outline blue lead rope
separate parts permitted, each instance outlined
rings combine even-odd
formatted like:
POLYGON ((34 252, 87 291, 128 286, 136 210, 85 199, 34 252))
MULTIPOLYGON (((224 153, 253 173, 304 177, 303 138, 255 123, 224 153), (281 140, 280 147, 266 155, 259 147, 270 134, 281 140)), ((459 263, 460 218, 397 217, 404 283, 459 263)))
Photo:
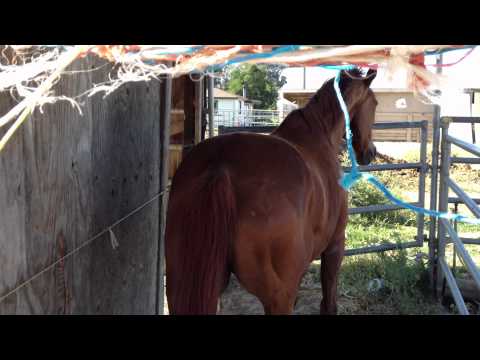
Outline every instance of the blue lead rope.
POLYGON ((363 177, 363 173, 359 172, 355 154, 353 150, 352 139, 352 134, 350 124, 350 119, 348 110, 340 91, 339 84, 341 71, 339 71, 335 79, 334 84, 334 88, 342 110, 344 114, 345 121, 346 133, 347 148, 349 156, 351 163, 351 172, 343 175, 341 181, 341 185, 344 189, 348 191, 355 183, 363 177))
POLYGON ((347 191, 360 180, 363 179, 368 181, 384 194, 385 197, 395 204, 418 213, 444 219, 457 221, 476 225, 480 225, 480 219, 476 218, 470 218, 459 214, 455 214, 444 212, 439 212, 419 207, 406 203, 395 196, 372 174, 359 171, 352 143, 352 134, 350 126, 350 119, 348 110, 339 88, 340 77, 341 71, 338 72, 334 82, 334 87, 339 103, 344 115, 345 121, 347 148, 351 164, 351 172, 344 174, 340 180, 340 185, 347 191))

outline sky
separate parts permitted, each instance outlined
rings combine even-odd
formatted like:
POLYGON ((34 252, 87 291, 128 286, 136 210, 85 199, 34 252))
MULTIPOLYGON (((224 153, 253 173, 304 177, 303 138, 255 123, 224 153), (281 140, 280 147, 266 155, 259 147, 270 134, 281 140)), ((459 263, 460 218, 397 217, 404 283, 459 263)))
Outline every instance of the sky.
MULTIPOLYGON (((476 48, 471 54, 458 64, 448 67, 443 67, 442 71, 449 79, 453 86, 469 88, 475 87, 480 88, 480 49, 476 48)), ((317 89, 322 85, 324 81, 334 76, 336 72, 318 67, 310 67, 306 69, 306 89, 317 89)), ((371 86, 375 88, 397 88, 406 86, 406 79, 405 74, 399 73, 390 81, 385 75, 384 71, 380 69, 378 74, 371 86)), ((303 68, 299 67, 295 68, 287 68, 281 73, 287 77, 287 83, 282 89, 303 89, 303 68)), ((446 64, 454 62, 458 60, 467 53, 468 50, 461 50, 445 53, 443 56, 443 63, 446 64)), ((427 55, 426 60, 426 64, 435 63, 435 58, 427 55)), ((431 70, 435 71, 434 67, 427 67, 431 70)))
MULTIPOLYGON (((468 95, 462 94, 462 88, 480 88, 480 48, 475 48, 472 53, 459 63, 455 65, 442 68, 442 73, 445 77, 447 82, 442 88, 443 97, 440 103, 442 111, 442 115, 459 116, 469 116, 465 112, 469 99, 468 95)), ((306 89, 310 89, 315 90, 321 87, 324 81, 335 76, 336 72, 317 67, 310 67, 306 69, 306 89)), ((372 88, 406 88, 407 85, 405 72, 395 74, 394 78, 389 80, 382 69, 379 69, 378 74, 372 84, 372 88)), ((281 90, 294 90, 303 89, 303 68, 286 68, 282 74, 287 77, 287 82, 281 90)), ((454 63, 464 56, 470 49, 448 52, 443 55, 443 64, 454 63)), ((426 65, 435 63, 435 57, 427 56, 425 61, 426 65)), ((429 66, 428 69, 435 72, 435 68, 429 66)))

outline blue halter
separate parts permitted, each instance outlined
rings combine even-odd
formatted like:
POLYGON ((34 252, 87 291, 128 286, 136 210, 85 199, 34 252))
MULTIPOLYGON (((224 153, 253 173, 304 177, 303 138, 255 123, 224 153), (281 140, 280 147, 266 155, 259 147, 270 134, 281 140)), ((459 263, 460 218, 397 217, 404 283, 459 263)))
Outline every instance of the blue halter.
POLYGON ((347 66, 345 67, 337 67, 339 70, 334 81, 334 88, 341 108, 344 115, 345 121, 347 148, 351 165, 351 172, 344 174, 340 180, 340 185, 347 191, 355 185, 359 180, 363 179, 369 182, 382 192, 386 198, 390 200, 394 204, 421 214, 432 216, 438 218, 442 218, 476 225, 480 225, 480 219, 476 218, 470 218, 459 214, 455 214, 444 212, 439 212, 419 207, 406 203, 393 195, 375 176, 369 173, 359 171, 352 143, 352 134, 350 126, 350 118, 348 110, 339 88, 341 70, 349 69, 353 66, 347 66))

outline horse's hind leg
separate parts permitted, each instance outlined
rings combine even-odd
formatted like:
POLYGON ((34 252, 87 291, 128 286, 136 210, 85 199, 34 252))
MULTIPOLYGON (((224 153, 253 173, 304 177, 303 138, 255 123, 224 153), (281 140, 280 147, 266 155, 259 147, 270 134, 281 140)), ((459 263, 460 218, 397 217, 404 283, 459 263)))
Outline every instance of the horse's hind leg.
POLYGON ((337 241, 333 241, 331 245, 327 248, 321 256, 321 278, 323 297, 321 302, 320 313, 323 315, 335 315, 337 312, 337 284, 340 267, 343 259, 345 238, 343 234, 337 241))
POLYGON ((249 227, 245 225, 235 243, 235 268, 234 272, 242 286, 250 293, 256 296, 263 305, 266 315, 285 315, 293 313, 295 301, 302 276, 306 266, 305 262, 308 257, 304 248, 301 229, 300 220, 294 217, 294 210, 286 211, 288 203, 284 206, 278 206, 283 224, 269 219, 276 219, 277 215, 271 213, 265 217, 265 221, 255 223, 249 227), (265 227, 263 223, 267 222, 273 225, 265 227))
POLYGON ((237 277, 244 288, 249 292, 258 298, 264 307, 265 315, 288 315, 293 313, 296 298, 298 290, 299 280, 298 282, 281 279, 275 271, 271 268, 257 271, 249 277, 245 277, 245 273, 237 273, 237 277))
POLYGON ((265 315, 288 315, 293 314, 296 297, 296 291, 289 291, 285 288, 281 288, 267 296, 260 299, 263 304, 265 311, 265 315))

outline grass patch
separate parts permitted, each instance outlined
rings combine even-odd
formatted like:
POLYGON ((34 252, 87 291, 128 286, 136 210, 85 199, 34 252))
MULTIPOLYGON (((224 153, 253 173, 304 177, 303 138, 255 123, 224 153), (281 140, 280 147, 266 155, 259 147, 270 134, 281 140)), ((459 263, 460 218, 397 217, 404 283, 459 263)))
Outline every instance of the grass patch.
MULTIPOLYGON (((375 223, 386 226, 391 225, 401 225, 414 226, 416 223, 416 214, 407 210, 397 210, 392 211, 373 213, 365 213, 355 217, 351 217, 353 223, 368 225, 375 223)), ((390 204, 391 202, 385 198, 383 194, 371 184, 364 181, 361 181, 353 187, 349 193, 349 207, 360 207, 372 205, 379 205, 390 204)), ((399 191, 393 189, 392 192, 395 196, 403 200, 406 200, 399 191)), ((392 190, 391 186, 379 176, 380 180, 386 184, 392 190)))
POLYGON ((422 257, 418 257, 416 252, 408 252, 404 250, 352 257, 346 258, 342 266, 339 282, 339 295, 354 299, 356 304, 355 313, 360 314, 395 314, 399 315, 414 314, 445 314, 445 310, 430 294, 428 290, 428 278, 426 261, 422 257))
POLYGON ((346 230, 347 241, 347 248, 358 248, 366 246, 377 245, 387 243, 397 243, 403 241, 413 240, 417 230, 415 227, 398 225, 392 226, 385 226, 385 224, 379 223, 373 223, 369 225, 349 223, 346 230))
MULTIPOLYGON (((435 314, 456 313, 454 307, 448 310, 432 297, 428 289, 428 281, 426 255, 429 246, 425 243, 422 248, 417 248, 380 253, 347 257, 343 262, 339 282, 339 296, 349 299, 349 306, 340 309, 340 313, 369 314, 435 314)), ((380 213, 350 215, 346 231, 347 235, 347 248, 351 249, 374 245, 412 241, 417 234, 416 223, 416 213, 406 210, 400 210, 380 213)), ((418 192, 418 170, 400 170, 402 171, 374 172, 375 176, 396 196, 405 201, 412 201, 411 196, 418 192), (410 200, 406 195, 410 192, 410 200)), ((357 207, 390 203, 381 192, 368 183, 361 181, 349 193, 349 207, 357 207)), ((480 194, 480 171, 472 169, 469 165, 453 165, 449 176, 471 195, 480 194)), ((384 156, 376 159, 375 163, 419 162, 418 151, 406 154, 402 160, 390 159, 384 156)), ((480 226, 458 223, 458 232, 468 234, 468 237, 480 237, 480 226)), ((480 262, 480 245, 465 245, 475 262, 480 262)), ((466 270, 457 258, 457 273, 460 278, 466 276, 466 270)), ((451 266, 453 252, 450 245, 446 251, 448 262, 451 266)), ((462 204, 458 212, 471 216, 462 204)), ((462 151, 453 150, 453 156, 466 156, 462 151)), ((343 157, 341 165, 348 166, 348 158, 343 157)), ((428 230, 429 218, 425 216, 425 231, 428 230)), ((427 174, 426 183, 427 192, 430 186, 430 179, 427 174)), ((429 195, 427 194, 425 203, 427 208, 429 203, 429 195)), ((431 156, 431 149, 426 153, 431 156)))

